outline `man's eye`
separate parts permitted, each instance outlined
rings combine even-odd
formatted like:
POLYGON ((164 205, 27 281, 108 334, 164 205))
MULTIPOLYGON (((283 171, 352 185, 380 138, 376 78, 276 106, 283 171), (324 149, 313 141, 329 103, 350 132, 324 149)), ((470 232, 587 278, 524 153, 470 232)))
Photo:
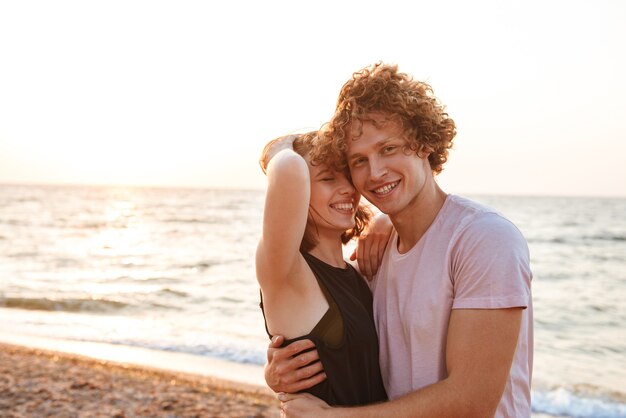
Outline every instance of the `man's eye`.
POLYGON ((358 158, 360 159, 353 160, 352 165, 354 167, 360 166, 364 164, 365 160, 364 158, 358 158))
POLYGON ((396 147, 395 145, 391 145, 383 148, 383 153, 389 153, 396 149, 396 147))

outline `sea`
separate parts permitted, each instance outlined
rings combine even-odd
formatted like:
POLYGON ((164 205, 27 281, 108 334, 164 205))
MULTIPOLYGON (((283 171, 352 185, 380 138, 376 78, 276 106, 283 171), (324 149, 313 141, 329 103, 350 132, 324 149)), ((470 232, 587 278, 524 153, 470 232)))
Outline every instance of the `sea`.
MULTIPOLYGON (((86 186, 0 185, 0 332, 168 351, 257 365, 264 365, 268 341, 259 307, 259 291, 254 272, 254 252, 260 235, 264 191, 86 186)), ((626 418, 626 198, 469 196, 473 199, 497 209, 517 225, 528 241, 531 254, 535 324, 535 361, 533 379, 533 413, 535 417, 626 418)))

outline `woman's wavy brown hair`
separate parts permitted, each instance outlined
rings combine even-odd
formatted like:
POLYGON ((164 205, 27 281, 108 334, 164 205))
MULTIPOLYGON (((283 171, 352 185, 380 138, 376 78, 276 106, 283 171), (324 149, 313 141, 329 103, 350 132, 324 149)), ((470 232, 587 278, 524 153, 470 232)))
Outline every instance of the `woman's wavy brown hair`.
MULTIPOLYGON (((296 138, 293 143, 293 147, 294 151, 304 157, 309 156, 312 165, 325 164, 324 160, 320 159, 320 150, 325 150, 327 146, 320 140, 319 131, 311 131, 296 138)), ((344 232, 341 236, 342 243, 345 244, 355 237, 359 237, 366 228, 372 216, 371 211, 365 206, 359 203, 355 216, 355 226, 344 232)), ((317 226, 312 215, 310 206, 304 235, 300 247, 300 252, 308 252, 314 248, 319 242, 317 238, 318 234, 317 226)), ((259 162, 264 173, 266 172, 268 162, 267 155, 273 144, 283 139, 283 136, 269 142, 263 149, 259 162)), ((336 169, 336 166, 329 165, 329 167, 336 169)))
POLYGON ((379 62, 354 73, 352 78, 343 86, 338 99, 335 113, 331 121, 324 130, 325 146, 316 157, 336 165, 346 167, 347 138, 358 139, 362 132, 361 128, 364 121, 372 121, 367 115, 378 112, 387 118, 401 123, 410 149, 416 152, 423 150, 429 153, 429 162, 433 173, 437 174, 441 172, 456 133, 455 123, 444 110, 445 108, 434 95, 431 86, 426 83, 414 80, 409 74, 398 72, 397 66, 384 64, 379 62))

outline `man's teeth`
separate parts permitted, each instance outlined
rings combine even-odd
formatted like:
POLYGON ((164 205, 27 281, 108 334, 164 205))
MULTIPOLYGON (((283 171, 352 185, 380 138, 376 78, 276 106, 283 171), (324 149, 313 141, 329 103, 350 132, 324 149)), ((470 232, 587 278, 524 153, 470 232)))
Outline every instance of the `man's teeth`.
POLYGON ((396 183, 389 184, 382 187, 374 190, 375 193, 380 194, 385 194, 389 192, 393 189, 398 185, 398 182, 394 182, 396 183))
POLYGON ((336 204, 332 204, 331 207, 335 209, 341 210, 350 211, 353 209, 353 204, 351 203, 338 203, 336 204))

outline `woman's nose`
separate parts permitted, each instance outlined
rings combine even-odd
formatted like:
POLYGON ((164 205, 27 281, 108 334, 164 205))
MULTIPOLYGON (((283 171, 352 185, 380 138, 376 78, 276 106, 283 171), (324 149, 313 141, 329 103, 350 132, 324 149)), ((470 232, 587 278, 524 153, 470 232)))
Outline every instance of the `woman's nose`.
POLYGON ((342 181, 340 192, 342 194, 346 194, 350 195, 354 194, 356 190, 350 181, 346 178, 342 181))

